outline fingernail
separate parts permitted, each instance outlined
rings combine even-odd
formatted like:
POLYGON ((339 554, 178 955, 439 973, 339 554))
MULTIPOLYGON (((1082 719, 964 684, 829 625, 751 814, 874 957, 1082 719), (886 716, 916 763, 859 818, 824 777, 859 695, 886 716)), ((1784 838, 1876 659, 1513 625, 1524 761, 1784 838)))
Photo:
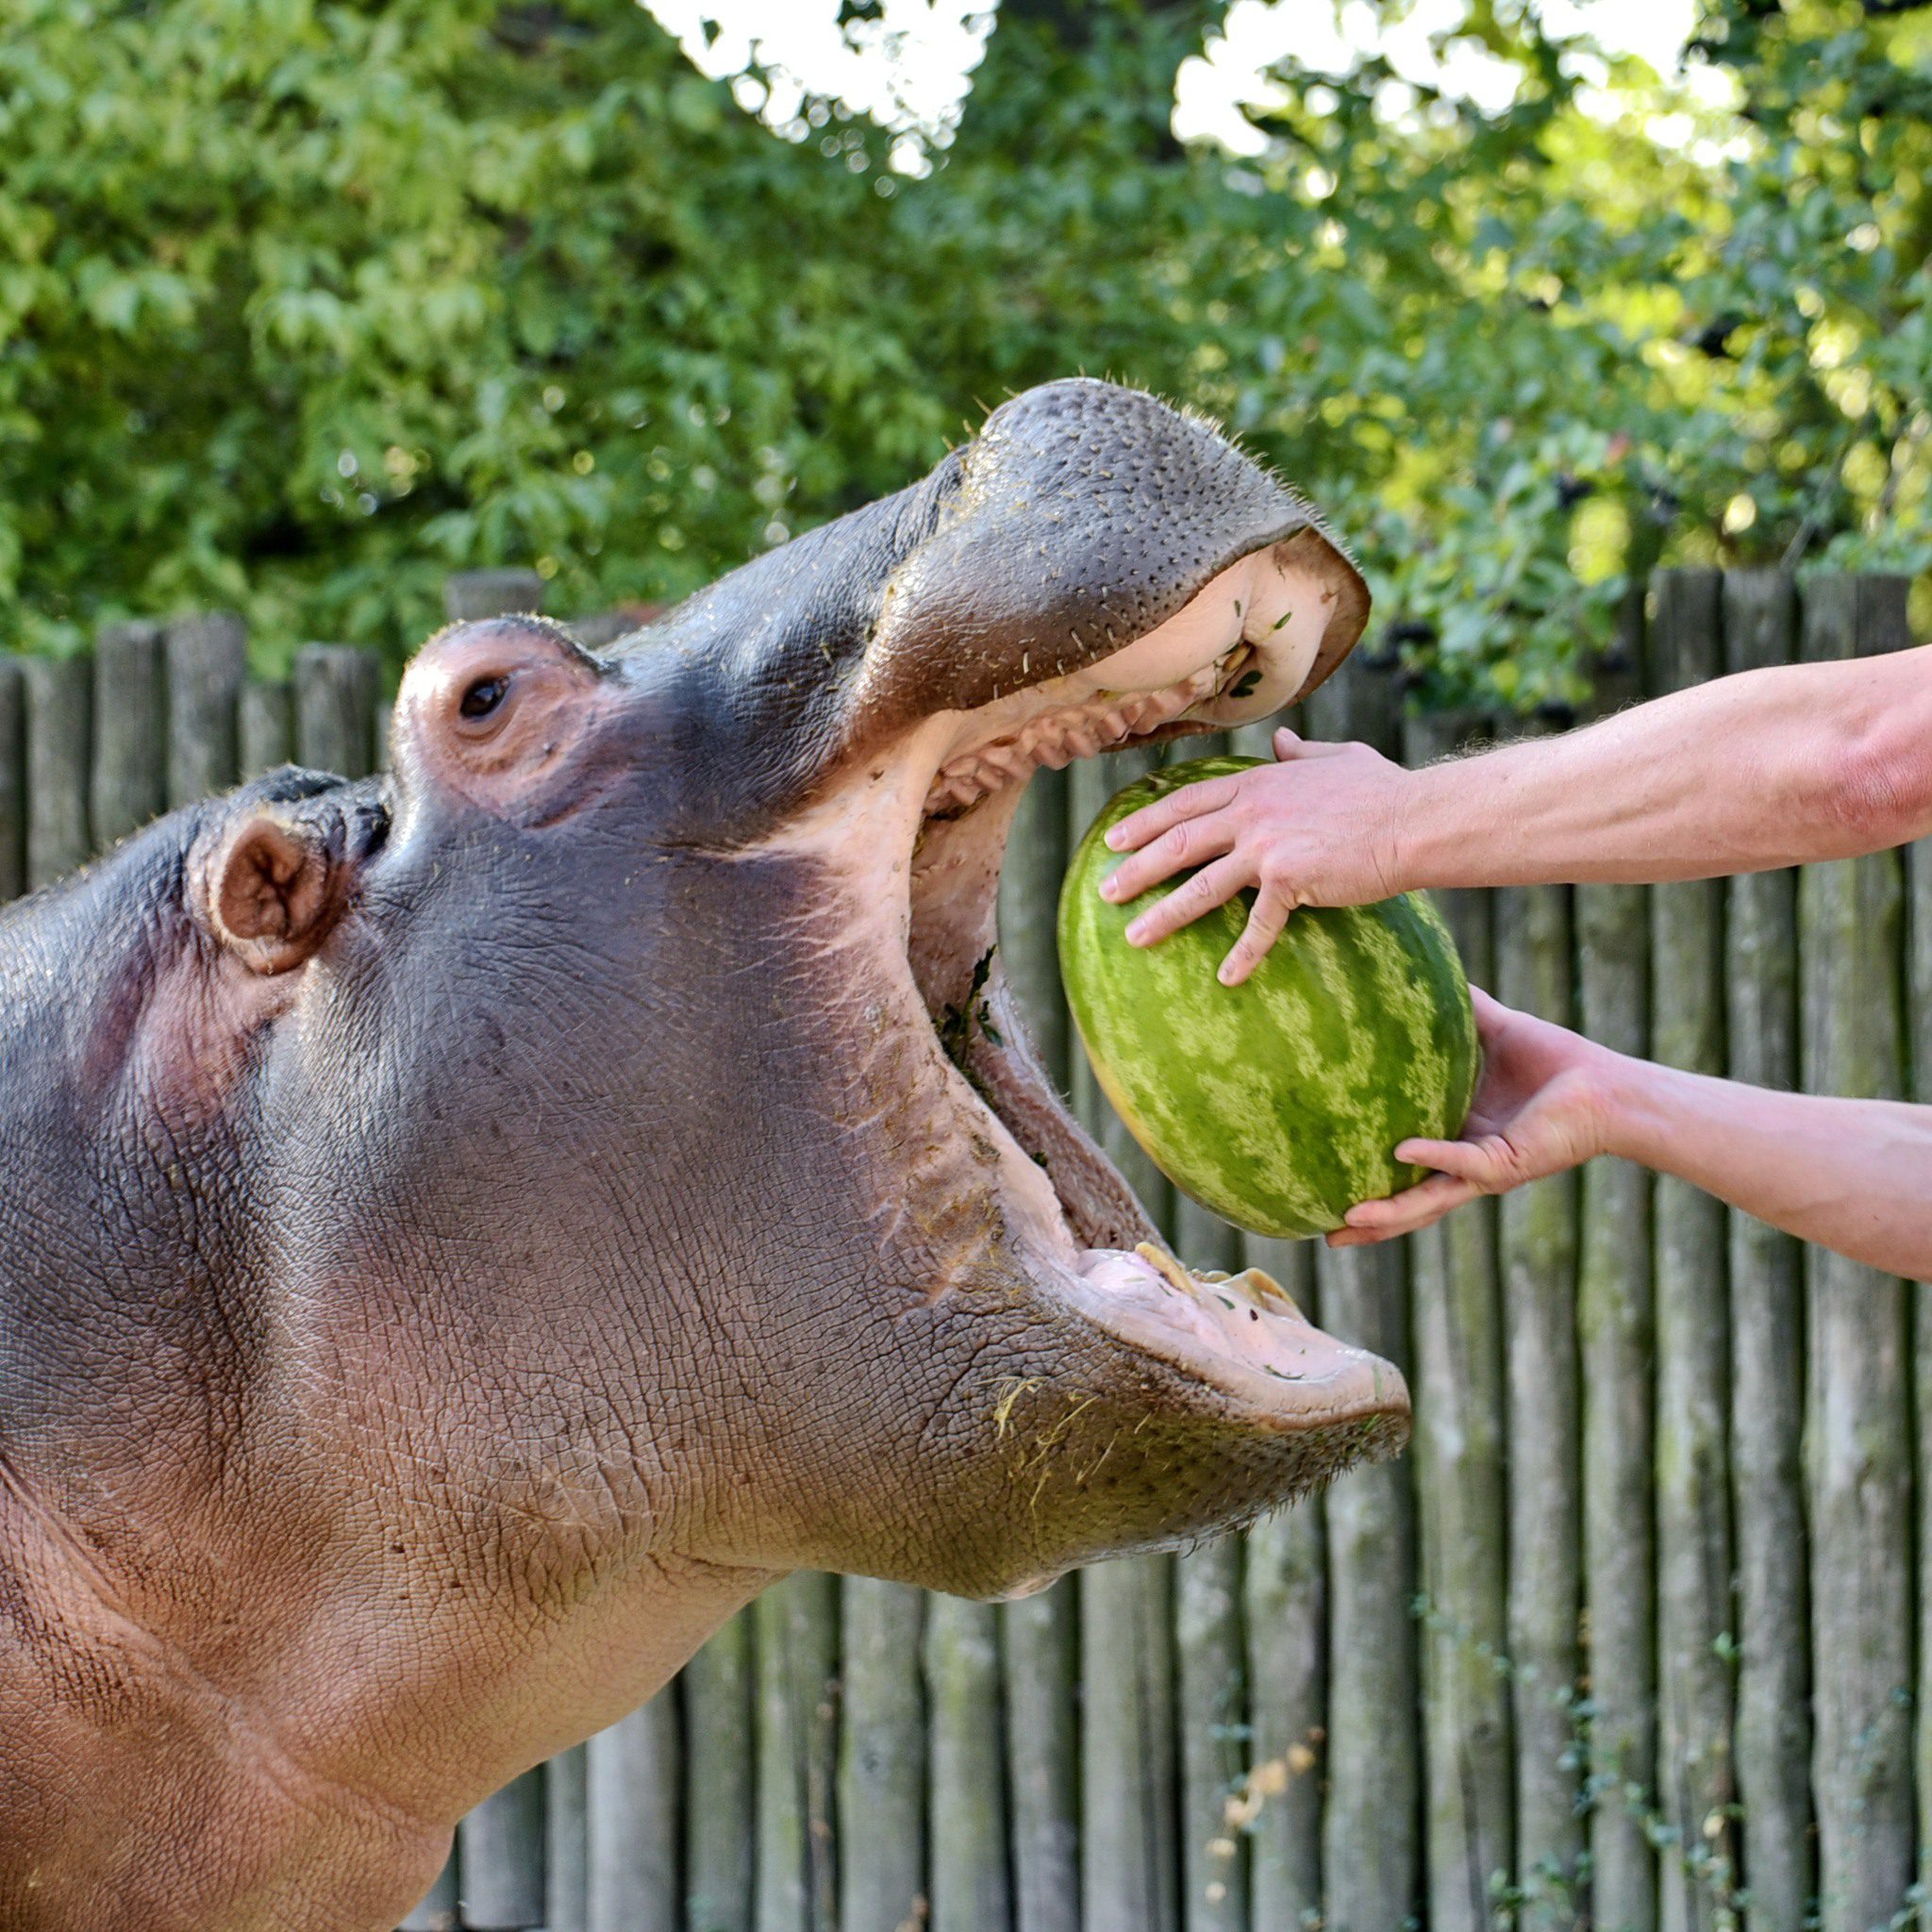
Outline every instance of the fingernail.
POLYGON ((1217 977, 1220 983, 1225 986, 1232 986, 1235 982, 1233 975, 1233 969, 1229 966, 1224 964, 1217 971, 1217 977))
POLYGON ((1105 836, 1105 842, 1110 850, 1122 850, 1124 835, 1120 827, 1108 829, 1105 836))
POLYGON ((1143 942, 1146 935, 1145 922, 1137 920, 1129 924, 1125 930, 1125 936, 1130 943, 1140 944, 1143 942))
POLYGON ((1101 883, 1099 890, 1102 897, 1108 900, 1113 900, 1119 895, 1115 878, 1109 877, 1101 883))

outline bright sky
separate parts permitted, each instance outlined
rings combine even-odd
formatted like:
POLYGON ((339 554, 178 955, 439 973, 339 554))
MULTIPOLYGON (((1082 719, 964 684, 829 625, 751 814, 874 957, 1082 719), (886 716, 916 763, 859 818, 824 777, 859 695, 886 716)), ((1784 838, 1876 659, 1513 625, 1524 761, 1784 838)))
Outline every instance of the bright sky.
MULTIPOLYGON (((792 139, 804 137, 813 102, 829 102, 896 135, 890 164, 903 173, 924 173, 926 145, 945 146, 957 128, 995 20, 996 0, 884 0, 872 17, 841 22, 841 0, 641 0, 702 71, 731 77, 741 105, 792 139)), ((1468 41, 1438 53, 1429 39, 1460 24, 1468 0, 1415 0, 1404 18, 1385 25, 1372 0, 1233 0, 1222 27, 1176 75, 1174 127, 1181 139, 1215 139, 1234 154, 1258 154, 1268 143, 1241 109, 1280 103, 1282 95, 1268 68, 1323 76, 1344 74, 1365 54, 1379 50, 1404 81, 1429 85, 1493 110, 1508 105, 1518 70, 1468 41)), ((1586 34, 1607 53, 1639 55, 1666 81, 1675 78, 1696 0, 1535 0, 1542 22, 1556 35, 1586 34)), ((1724 78, 1711 68, 1692 66, 1685 75, 1696 96, 1713 106, 1724 98, 1724 78)), ((1652 116, 1651 132, 1661 141, 1687 140, 1691 128, 1684 116, 1652 116)), ((1407 85, 1391 83, 1384 108, 1393 117, 1415 104, 1407 85)), ((1592 83, 1605 77, 1601 62, 1582 51, 1574 57, 1579 76, 1592 83)))

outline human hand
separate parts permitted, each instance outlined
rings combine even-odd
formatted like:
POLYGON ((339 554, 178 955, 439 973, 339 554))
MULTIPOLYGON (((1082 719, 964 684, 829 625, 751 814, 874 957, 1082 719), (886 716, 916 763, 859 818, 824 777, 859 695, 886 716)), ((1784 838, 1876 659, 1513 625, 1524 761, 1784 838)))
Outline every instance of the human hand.
POLYGON ((1134 945, 1152 945, 1249 887, 1257 891, 1241 936, 1218 971, 1223 985, 1237 985, 1250 975, 1299 906, 1356 906, 1387 898, 1403 889, 1395 869, 1396 832, 1411 774, 1363 744, 1307 742, 1283 728, 1274 738, 1276 764, 1185 786, 1123 820, 1106 834, 1109 849, 1134 854, 1101 885, 1102 895, 1115 904, 1130 900, 1184 867, 1198 867, 1192 877, 1131 922, 1125 935, 1134 945))
POLYGON ((1326 1237, 1331 1248, 1374 1243, 1424 1228, 1479 1194, 1505 1192, 1529 1181, 1567 1170, 1608 1149, 1611 1074, 1619 1057, 1559 1026, 1506 1008, 1478 989, 1471 991, 1485 1059, 1483 1073, 1460 1140, 1407 1140, 1394 1150, 1397 1159, 1436 1170, 1426 1179, 1389 1198, 1358 1204, 1347 1212, 1346 1225, 1326 1237))

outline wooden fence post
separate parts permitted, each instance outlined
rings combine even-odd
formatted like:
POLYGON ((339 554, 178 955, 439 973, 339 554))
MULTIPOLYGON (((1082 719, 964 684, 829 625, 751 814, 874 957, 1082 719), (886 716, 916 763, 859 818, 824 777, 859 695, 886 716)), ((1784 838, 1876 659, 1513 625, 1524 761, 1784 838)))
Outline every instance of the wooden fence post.
POLYGON ((758 1872, 756 1890, 758 1932, 833 1932, 838 1917, 832 1807, 837 1773, 838 1579, 816 1573, 797 1573, 767 1590, 756 1602, 758 1699, 758 1872))
POLYGON ((20 658, 0 658, 0 904, 15 898, 26 891, 26 808, 25 678, 20 658))
POLYGON ((589 1932, 588 1744, 578 1744, 552 1758, 543 1769, 546 1821, 545 1857, 546 1894, 544 1932, 589 1932))
POLYGON ((94 654, 93 758, 91 802, 92 843, 103 851, 167 809, 167 694, 162 627, 148 622, 128 622, 102 626, 94 654))
MULTIPOLYGON (((1564 1173, 1510 1192, 1500 1202, 1499 1229, 1510 1441, 1516 1447, 1509 1478, 1508 1652, 1512 1666, 1516 1854, 1520 1925, 1550 1931, 1574 1924, 1581 1909, 1578 1863, 1585 1844, 1578 1808, 1581 1574, 1581 1440, 1576 1320, 1577 1188, 1575 1174, 1564 1173)), ((1496 991, 1505 1004, 1565 1025, 1573 1022, 1569 891, 1558 884, 1505 888, 1493 899, 1496 991)))
POLYGON ((541 612, 547 584, 540 574, 532 570, 508 568, 475 570, 452 574, 444 582, 444 612, 451 622, 475 621, 504 614, 541 612))
POLYGON ((29 887, 37 890, 73 872, 92 856, 94 848, 89 825, 92 754, 92 671, 86 658, 30 658, 25 662, 27 824, 27 871, 29 887))
POLYGON ((685 1709, 687 1932, 753 1932, 755 1849, 757 1840, 754 1610, 741 1611, 708 1641, 681 1674, 685 1709))
MULTIPOLYGON (((1324 1769, 1326 1744, 1326 1536, 1323 1498, 1316 1494, 1261 1522, 1245 1538, 1243 1583, 1250 1724, 1247 1774, 1236 1812, 1248 1836, 1251 1923, 1255 1932, 1301 1927, 1318 1922, 1323 1903, 1322 1845, 1324 1769)), ((1319 1314, 1310 1244, 1247 1236, 1242 1243, 1244 1263, 1269 1274, 1312 1320, 1319 1314)))
POLYGON ((997 1614, 993 1606, 934 1593, 927 1601, 924 1651, 931 1715, 930 1902, 932 1932, 1007 1932, 1012 1922, 1007 1857, 1006 1798, 997 1614))
MULTIPOLYGON (((1895 1278, 1815 1247, 1807 1253, 1810 1380, 1807 1434, 1812 1536, 1814 1762, 1819 1828, 1820 1922, 1824 1932, 1866 1932, 1900 1910, 1916 1864, 1909 1714, 1911 1630, 1909 1392, 1904 1288, 1895 1278)), ((1897 855, 1805 868, 1799 887, 1805 1081, 1811 1091, 1879 1097, 1901 1094, 1902 1022, 1897 994, 1902 886, 1897 855)), ((1904 579, 1816 577, 1805 588, 1800 653, 1807 662, 1877 654, 1906 642, 1904 579)))
MULTIPOLYGON (((1591 1695, 1588 1835, 1591 1857, 1591 1922, 1605 1932, 1656 1932, 1658 1858, 1647 1825, 1657 1805, 1657 1674, 1652 1186, 1649 1173, 1627 1162, 1602 1158, 1582 1170, 1577 1304, 1582 1381, 1584 1575, 1591 1695)), ((1649 1049, 1649 898, 1641 886, 1584 884, 1574 889, 1579 1019, 1585 1036, 1615 1051, 1641 1058, 1649 1049)), ((1643 608, 1641 586, 1626 603, 1621 640, 1599 673, 1596 709, 1607 715, 1641 692, 1643 608)))
POLYGON ((842 1580, 842 1721, 840 1746, 839 1804, 840 1932, 895 1932, 911 1921, 924 1890, 924 1844, 926 1727, 921 1674, 922 1593, 906 1585, 852 1575, 842 1580))
MULTIPOLYGON (((1224 1536, 1179 1557, 1174 1563, 1177 1721, 1179 1739, 1182 1924, 1185 1932, 1247 1932, 1250 1912, 1247 1861, 1241 1835, 1230 1827, 1229 1806, 1244 1769, 1247 1753, 1241 1734, 1247 1709, 1241 1601, 1241 1541, 1224 1536)), ((1177 1256, 1190 1267, 1237 1273, 1245 1266, 1241 1232, 1176 1191, 1174 1225, 1177 1256)))
MULTIPOLYGON (((1421 1643, 1427 1922, 1432 1932, 1487 1932, 1493 1921, 1492 1890, 1515 1873, 1514 1793, 1507 1614, 1509 1541, 1506 1476, 1505 1335, 1493 1204, 1478 1201, 1408 1241, 1415 1328, 1415 1435, 1410 1452, 1416 1493, 1423 1607, 1421 1643)), ((1472 891, 1434 894, 1473 981, 1486 987, 1495 983, 1491 897, 1472 891)), ((1471 721, 1438 716, 1406 721, 1403 757, 1412 769, 1437 762, 1471 743, 1471 721)))
MULTIPOLYGON (((1035 1596, 1002 1606, 1004 1682, 1012 1822, 1013 1906, 1016 1932, 1079 1932, 1078 1724, 1075 1707, 1077 1587, 1070 1578, 1035 1596)), ((1009 839, 999 908, 1000 956, 1048 1075, 1064 1093, 1069 1080, 1071 1025, 1059 983, 1056 937, 1058 898, 1067 857, 1069 825, 1066 775, 1043 769, 1030 778, 1009 839)))
POLYGON ((374 654, 358 647, 308 642, 295 654, 292 683, 297 762, 307 767, 354 779, 365 776, 375 768, 375 717, 377 666, 374 654))
MULTIPOLYGON (((1802 1490, 1806 1325, 1801 1243, 1736 1209, 1728 1214, 1731 1333, 1731 1447, 1739 1572, 1736 1749, 1747 1924, 1757 1932, 1799 1924, 1812 1891, 1806 1528, 1802 1490)), ((1735 877, 1726 887, 1727 1071, 1732 1078, 1780 1091, 1796 1086, 1798 1071, 1796 877, 1783 870, 1735 877)), ((1728 674, 1790 662, 1796 648, 1797 592, 1788 573, 1765 570, 1726 574, 1724 595, 1724 668, 1728 674)))
MULTIPOLYGON (((1918 1879, 1921 1889, 1932 1889, 1932 1285, 1918 1281, 1908 1288, 1914 1353, 1915 1432, 1914 1467, 1916 1473, 1918 1677, 1916 1697, 1914 1765, 1920 1854, 1918 1879)), ((1920 1105, 1932 1105, 1932 840, 1920 840, 1906 854, 1907 898, 1907 986, 1910 1097, 1920 1105)))
MULTIPOLYGON (((1329 1642, 1327 1796, 1323 1859, 1328 1932, 1387 1932, 1410 1918, 1421 1899, 1417 1628, 1411 1607, 1418 1585, 1413 1502, 1408 1468, 1400 1460, 1357 1469, 1341 1477, 1327 1492, 1329 1642)), ((1314 1258, 1324 1322, 1335 1333, 1407 1369, 1410 1359, 1406 1248, 1392 1243, 1338 1250, 1320 1247, 1314 1258)), ((1393 756, 1398 749, 1398 695, 1391 674, 1358 658, 1348 661, 1307 703, 1309 732, 1324 740, 1355 739, 1393 756)))
MULTIPOLYGON (((1116 1925, 1146 1932, 1176 1932, 1179 1885, 1172 1624, 1172 1559, 1155 1555, 1104 1563, 1080 1574, 1083 1924, 1089 1928, 1116 1925)), ((1084 1055, 1075 1055, 1073 1073, 1074 1109, 1159 1225, 1168 1224, 1169 1186, 1102 1098, 1084 1055)), ((1068 770, 1069 846, 1075 845, 1093 817, 1116 791, 1158 763, 1158 755, 1137 751, 1083 761, 1068 770)))
POLYGON ((1011 1800, 1015 1932, 1079 1932, 1080 1855, 1078 1817, 1077 1620, 1077 1585, 1065 1578, 1042 1593, 1002 1606, 1004 1682, 1011 1800))
POLYGON ((292 686, 288 681, 250 682, 244 685, 241 693, 238 730, 242 777, 251 779, 295 759, 295 739, 292 686))
POLYGON ((543 1857, 543 1807, 541 1779, 525 1775, 492 1795, 464 1818, 459 1828, 462 1924, 475 1932, 525 1932, 543 1924, 545 1906, 543 1857))
POLYGON ((227 611, 189 615, 170 622, 165 632, 168 694, 168 805, 175 808, 220 791, 234 784, 239 774, 238 699, 246 670, 246 631, 241 617, 227 611))
MULTIPOLYGON (((682 1773, 676 1690, 667 1686, 643 1705, 587 1741, 586 1914, 590 1932, 680 1932, 686 1914, 677 1873, 682 1773)), ((491 1803, 512 1798, 534 1781, 534 1774, 518 1780, 491 1803)), ((465 1891, 470 1891, 471 1848, 464 1844, 465 1891)))
MULTIPOLYGON (((1721 1203, 1682 1181, 1665 1175, 1654 1194, 1659 1669, 1661 1707, 1660 1809, 1675 1836, 1664 1862, 1662 1903, 1665 1932, 1708 1932, 1731 1898, 1737 1871, 1730 1808, 1735 1790, 1731 1740, 1733 1685, 1727 1655, 1735 1641, 1728 1454, 1729 1336, 1725 1299, 1726 1215, 1721 1203)), ((1710 880, 1659 886, 1652 891, 1653 1049, 1659 1061, 1690 1071, 1715 1074, 1724 1071, 1723 887, 1710 880)), ((1651 654, 1653 685, 1662 692, 1694 685, 1721 673, 1721 575, 1713 570, 1658 572, 1651 654)))

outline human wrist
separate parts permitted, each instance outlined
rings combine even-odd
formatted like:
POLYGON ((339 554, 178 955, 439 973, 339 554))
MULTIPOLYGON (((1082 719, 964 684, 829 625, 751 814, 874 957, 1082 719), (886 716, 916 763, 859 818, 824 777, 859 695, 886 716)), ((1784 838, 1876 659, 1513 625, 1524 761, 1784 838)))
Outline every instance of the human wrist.
POLYGON ((1427 767, 1415 772, 1395 764, 1389 786, 1377 844, 1381 857, 1380 868, 1389 896, 1447 884, 1447 880, 1438 875, 1438 856, 1443 848, 1442 823, 1453 812, 1453 797, 1436 781, 1443 767, 1427 767))
POLYGON ((1652 1168, 1666 1168, 1673 1126, 1681 1109, 1681 1099, 1673 1092, 1674 1083, 1682 1077, 1672 1070, 1602 1047, 1594 1048, 1600 1063, 1592 1070, 1601 1123, 1601 1152, 1626 1158, 1652 1168))

